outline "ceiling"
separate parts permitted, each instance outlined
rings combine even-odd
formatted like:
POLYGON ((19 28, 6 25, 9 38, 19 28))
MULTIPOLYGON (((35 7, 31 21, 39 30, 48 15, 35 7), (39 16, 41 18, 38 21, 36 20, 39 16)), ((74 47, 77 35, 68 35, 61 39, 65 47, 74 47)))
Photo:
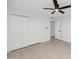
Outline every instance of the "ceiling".
MULTIPOLYGON (((45 8, 51 8, 49 7, 53 8, 52 7, 54 8, 53 1, 51 0, 7 0, 8 2, 8 12, 13 13, 24 15, 31 17, 37 18, 41 19, 39 18, 43 19, 47 19, 54 18, 63 17, 64 15, 64 17, 72 15, 71 14, 71 8, 66 9, 64 10, 65 14, 62 14, 58 12, 55 12, 55 13, 51 15, 51 12, 53 11, 47 10, 42 9, 45 8)), ((70 5, 71 4, 71 0, 57 0, 60 5, 61 6, 70 5)))

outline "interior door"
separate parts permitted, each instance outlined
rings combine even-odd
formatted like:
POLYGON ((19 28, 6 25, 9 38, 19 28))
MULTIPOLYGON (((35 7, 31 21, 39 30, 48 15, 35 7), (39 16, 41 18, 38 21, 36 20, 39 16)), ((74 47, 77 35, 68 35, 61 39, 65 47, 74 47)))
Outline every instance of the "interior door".
POLYGON ((60 40, 61 38, 61 24, 60 20, 56 20, 55 23, 55 38, 60 40))

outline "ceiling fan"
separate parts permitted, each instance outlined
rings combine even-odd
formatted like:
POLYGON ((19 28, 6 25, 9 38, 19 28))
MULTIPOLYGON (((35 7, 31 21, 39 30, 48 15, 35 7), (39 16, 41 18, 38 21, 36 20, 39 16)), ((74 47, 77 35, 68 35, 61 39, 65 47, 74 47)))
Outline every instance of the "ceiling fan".
POLYGON ((55 8, 44 8, 42 9, 54 10, 51 14, 53 14, 58 11, 59 12, 63 14, 65 13, 60 9, 64 9, 72 7, 70 6, 72 5, 62 6, 64 7, 59 7, 59 5, 57 1, 58 0, 53 0, 53 1, 55 8))

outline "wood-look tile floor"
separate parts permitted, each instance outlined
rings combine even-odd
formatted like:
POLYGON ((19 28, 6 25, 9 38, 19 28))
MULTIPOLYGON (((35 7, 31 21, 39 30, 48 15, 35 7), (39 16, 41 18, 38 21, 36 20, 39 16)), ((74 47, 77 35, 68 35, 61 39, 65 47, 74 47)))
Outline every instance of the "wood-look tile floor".
POLYGON ((66 42, 54 39, 51 40, 51 41, 43 43, 38 44, 31 46, 20 49, 13 51, 7 54, 7 59, 71 59, 71 44, 66 42))

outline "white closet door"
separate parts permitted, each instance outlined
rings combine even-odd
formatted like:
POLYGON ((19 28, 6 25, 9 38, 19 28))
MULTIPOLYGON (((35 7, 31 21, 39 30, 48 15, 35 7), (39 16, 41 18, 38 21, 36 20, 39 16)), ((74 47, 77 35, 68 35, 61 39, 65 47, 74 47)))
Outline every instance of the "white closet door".
POLYGON ((60 20, 56 20, 55 23, 55 38, 60 40, 61 38, 61 25, 60 20))
POLYGON ((23 17, 16 16, 10 15, 8 17, 8 40, 7 38, 8 44, 8 49, 6 50, 10 51, 13 50, 27 46, 29 43, 29 20, 23 17))
POLYGON ((50 27, 49 29, 50 25, 50 22, 49 21, 41 20, 36 20, 38 19, 34 20, 32 19, 30 22, 30 37, 32 42, 35 43, 42 42, 50 40, 50 27))
POLYGON ((7 38, 8 44, 8 50, 7 48, 8 52, 16 49, 24 47, 37 43, 46 41, 50 40, 50 27, 49 29, 50 25, 50 22, 45 20, 39 20, 35 19, 37 20, 22 17, 17 16, 13 16, 12 15, 8 16, 8 40, 7 38))

